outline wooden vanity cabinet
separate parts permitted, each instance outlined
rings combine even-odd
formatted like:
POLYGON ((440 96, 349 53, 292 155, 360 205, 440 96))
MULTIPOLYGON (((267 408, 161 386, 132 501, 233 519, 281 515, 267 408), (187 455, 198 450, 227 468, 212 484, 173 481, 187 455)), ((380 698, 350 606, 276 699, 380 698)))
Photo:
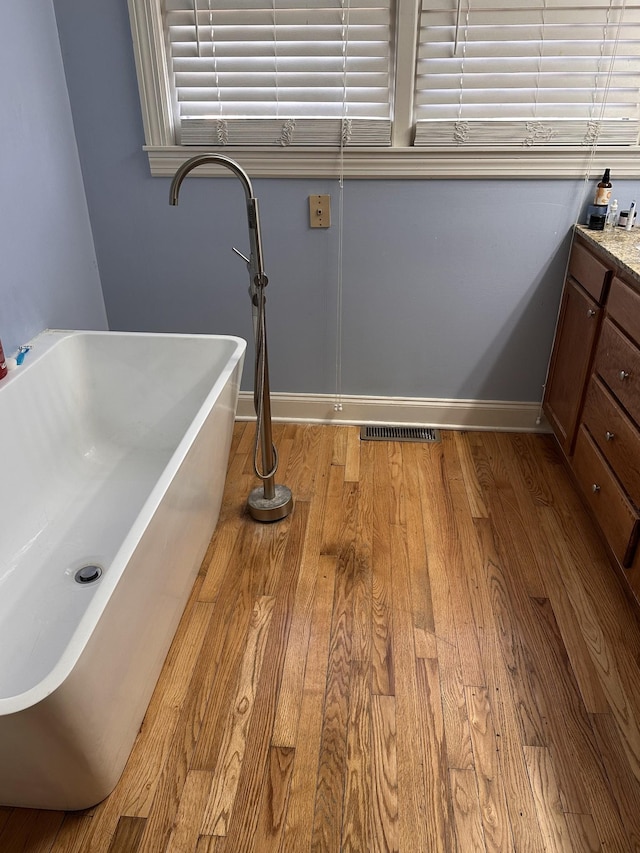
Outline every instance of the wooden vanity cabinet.
POLYGON ((574 475, 575 480, 615 560, 636 598, 640 602, 640 396, 640 277, 634 276, 597 247, 588 247, 584 236, 578 234, 574 243, 563 294, 558 327, 543 404, 544 410, 574 475))

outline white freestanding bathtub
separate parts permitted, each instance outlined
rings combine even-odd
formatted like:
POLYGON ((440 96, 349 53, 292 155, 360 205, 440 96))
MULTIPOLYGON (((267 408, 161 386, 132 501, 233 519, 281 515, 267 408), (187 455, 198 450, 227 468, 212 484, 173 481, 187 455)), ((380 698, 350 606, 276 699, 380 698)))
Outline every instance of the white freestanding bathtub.
POLYGON ((86 332, 46 332, 37 337, 25 363, 0 381, 0 660, 0 805, 73 810, 93 805, 112 791, 126 762, 219 514, 246 343, 233 337, 86 332), (75 572, 89 565, 103 570, 99 579, 79 584, 75 572))

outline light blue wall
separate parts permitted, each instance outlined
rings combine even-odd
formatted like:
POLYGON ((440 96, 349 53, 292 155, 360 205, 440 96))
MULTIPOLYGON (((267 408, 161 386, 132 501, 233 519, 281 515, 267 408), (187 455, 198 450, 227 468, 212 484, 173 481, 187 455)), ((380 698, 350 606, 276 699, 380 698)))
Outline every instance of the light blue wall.
POLYGON ((0 255, 2 266, 0 277, 0 334, 7 356, 45 327, 84 328, 105 328, 106 319, 61 57, 52 0, 34 2, 5 4, 3 11, 3 37, 0 55, 0 77, 3 81, 2 122, 0 134, 0 255))
MULTIPOLYGON (((528 401, 539 400, 551 344, 572 226, 581 189, 580 181, 362 181, 346 181, 344 196, 343 394, 528 401)), ((178 208, 168 206, 169 180, 149 177, 126 6, 122 0, 82 3, 72 0, 54 0, 108 317, 112 328, 234 333, 251 338, 246 268, 231 252, 231 245, 247 251, 244 195, 234 179, 186 179, 178 208)), ((336 221, 338 185, 334 180, 254 180, 262 214, 266 270, 271 282, 267 290, 272 390, 287 392, 330 393, 334 390, 338 229, 312 230, 308 227, 308 194, 330 192, 336 221)), ((251 387, 251 369, 246 369, 244 386, 251 387)))

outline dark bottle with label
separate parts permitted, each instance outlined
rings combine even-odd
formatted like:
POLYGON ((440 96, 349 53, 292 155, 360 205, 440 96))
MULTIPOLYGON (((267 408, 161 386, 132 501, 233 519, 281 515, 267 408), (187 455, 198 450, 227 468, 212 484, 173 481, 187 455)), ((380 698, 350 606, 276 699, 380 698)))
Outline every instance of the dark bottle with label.
POLYGON ((610 169, 607 167, 601 180, 597 185, 594 203, 596 205, 608 205, 610 200, 612 189, 612 185, 610 179, 610 169))

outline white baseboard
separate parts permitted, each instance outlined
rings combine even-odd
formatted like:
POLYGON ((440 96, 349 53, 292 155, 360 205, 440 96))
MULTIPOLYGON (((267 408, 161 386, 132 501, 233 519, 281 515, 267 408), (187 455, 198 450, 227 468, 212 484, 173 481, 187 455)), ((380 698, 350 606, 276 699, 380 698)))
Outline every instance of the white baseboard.
MULTIPOLYGON (((319 395, 271 393, 272 418, 274 422, 317 423, 339 425, 369 425, 430 426, 449 429, 484 430, 528 432, 550 432, 550 427, 544 418, 537 424, 541 404, 534 402, 519 402, 382 397, 341 396, 342 410, 335 411, 335 395, 319 395)), ((237 418, 241 420, 255 420, 252 392, 241 392, 238 403, 237 418)))

